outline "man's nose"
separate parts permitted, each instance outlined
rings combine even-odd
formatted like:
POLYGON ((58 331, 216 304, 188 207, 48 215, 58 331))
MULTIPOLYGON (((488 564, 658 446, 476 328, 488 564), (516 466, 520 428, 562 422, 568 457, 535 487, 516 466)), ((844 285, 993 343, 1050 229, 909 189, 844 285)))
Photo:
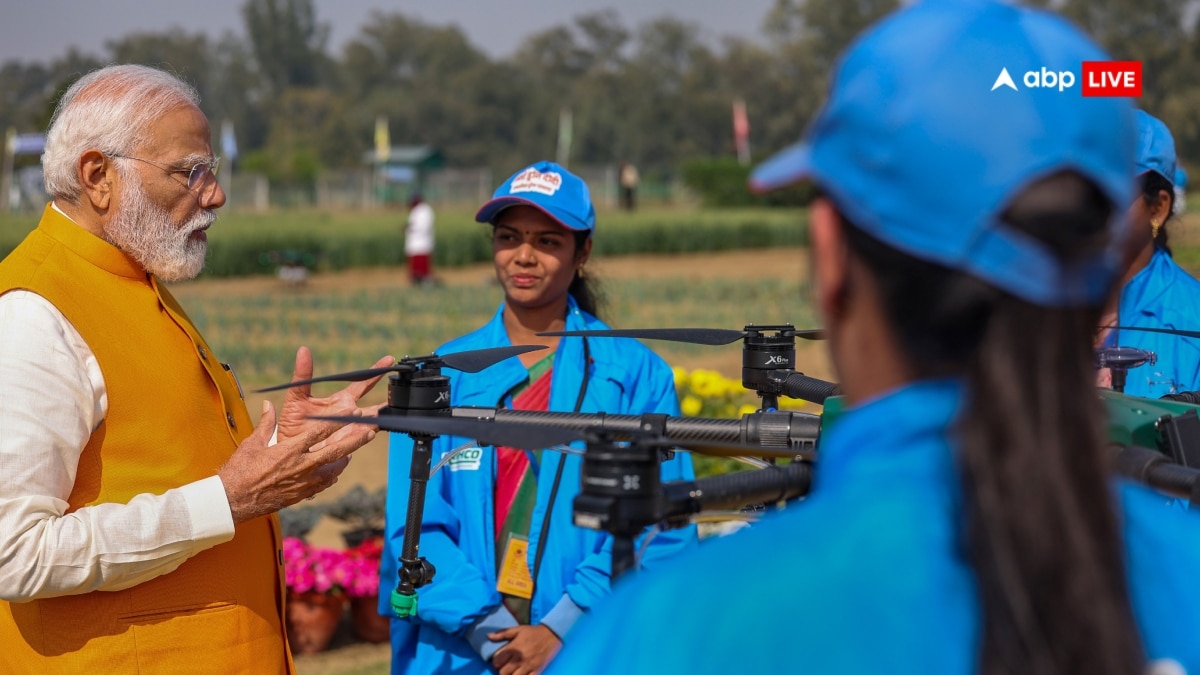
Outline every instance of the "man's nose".
POLYGON ((218 209, 226 204, 227 196, 220 184, 214 177, 212 184, 200 192, 199 204, 206 209, 218 209))

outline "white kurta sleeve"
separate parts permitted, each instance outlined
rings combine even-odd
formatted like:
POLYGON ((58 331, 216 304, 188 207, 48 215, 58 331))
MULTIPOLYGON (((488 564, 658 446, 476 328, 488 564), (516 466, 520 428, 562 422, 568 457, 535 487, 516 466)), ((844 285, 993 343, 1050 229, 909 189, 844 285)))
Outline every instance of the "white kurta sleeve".
POLYGON ((216 475, 158 495, 140 494, 126 504, 104 503, 66 513, 81 452, 107 412, 107 390, 96 357, 67 319, 44 298, 28 291, 13 291, 0 296, 0 599, 17 602, 101 590, 121 590, 171 571, 196 553, 233 538, 234 525, 224 487, 216 475))

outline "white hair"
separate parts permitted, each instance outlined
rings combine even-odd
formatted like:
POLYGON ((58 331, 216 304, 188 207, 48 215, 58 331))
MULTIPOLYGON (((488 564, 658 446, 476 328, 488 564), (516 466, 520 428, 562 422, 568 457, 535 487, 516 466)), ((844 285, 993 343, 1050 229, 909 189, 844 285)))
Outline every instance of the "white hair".
POLYGON ((199 106, 199 96, 195 89, 167 72, 142 65, 113 65, 91 72, 80 79, 65 92, 54 113, 47 136, 42 162, 46 192, 53 198, 76 203, 82 191, 77 162, 84 152, 94 149, 106 154, 130 154, 148 140, 148 129, 153 122, 171 110, 184 105, 199 106))

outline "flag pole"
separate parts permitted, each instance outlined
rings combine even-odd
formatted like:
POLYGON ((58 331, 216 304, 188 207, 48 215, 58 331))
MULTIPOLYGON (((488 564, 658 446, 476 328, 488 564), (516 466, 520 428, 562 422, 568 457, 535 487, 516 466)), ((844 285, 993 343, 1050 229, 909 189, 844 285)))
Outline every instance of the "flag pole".
POLYGON ((570 108, 565 107, 560 110, 558 141, 556 157, 557 163, 565 168, 568 167, 573 132, 572 127, 573 120, 570 108))
POLYGON ((16 136, 16 129, 10 127, 5 136, 3 162, 0 171, 0 213, 7 213, 10 209, 9 197, 11 192, 16 136))

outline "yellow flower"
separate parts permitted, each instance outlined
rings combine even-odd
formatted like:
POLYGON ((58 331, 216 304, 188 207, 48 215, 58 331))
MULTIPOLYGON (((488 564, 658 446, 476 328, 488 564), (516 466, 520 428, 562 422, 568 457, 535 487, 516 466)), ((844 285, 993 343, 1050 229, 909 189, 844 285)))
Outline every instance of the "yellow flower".
POLYGON ((809 403, 801 399, 797 399, 781 396, 779 399, 779 408, 782 410, 796 410, 804 408, 809 403))
POLYGON ((738 411, 738 417, 743 416, 757 412, 758 410, 757 406, 750 404, 743 404, 738 411))
POLYGON ((701 369, 697 369, 692 372, 690 379, 690 385, 693 392, 698 396, 702 398, 708 398, 721 395, 721 384, 722 377, 714 371, 701 369))
POLYGON ((681 389, 686 385, 688 378, 688 373, 686 369, 679 367, 672 367, 676 389, 681 389))
POLYGON ((681 409, 684 416, 697 416, 703 408, 703 402, 698 398, 696 396, 688 395, 681 402, 681 409))

